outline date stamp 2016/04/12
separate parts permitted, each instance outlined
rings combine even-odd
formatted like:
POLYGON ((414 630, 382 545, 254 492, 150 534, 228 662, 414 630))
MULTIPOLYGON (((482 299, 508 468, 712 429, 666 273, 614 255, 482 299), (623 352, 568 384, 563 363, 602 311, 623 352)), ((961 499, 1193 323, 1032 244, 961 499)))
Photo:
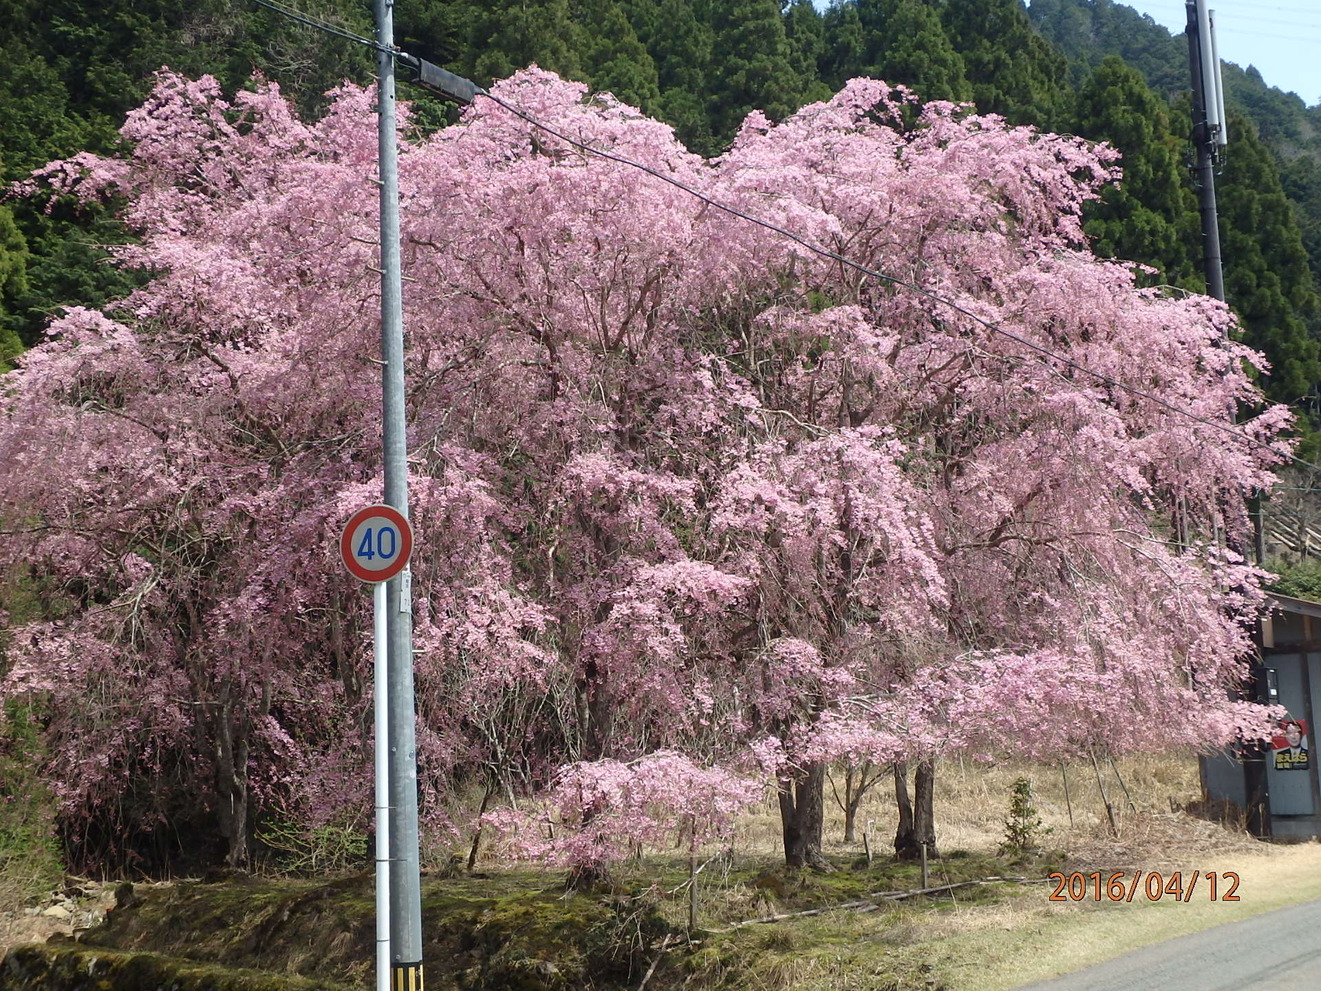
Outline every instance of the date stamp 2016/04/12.
POLYGON ((1106 874, 1102 872, 1080 873, 1053 872, 1047 876, 1056 885, 1048 900, 1058 902, 1103 901, 1132 903, 1136 897, 1151 901, 1169 900, 1186 903, 1191 901, 1196 893, 1210 901, 1236 902, 1240 900, 1236 892, 1240 884, 1239 874, 1232 872, 1174 872, 1166 875, 1159 872, 1125 871, 1106 874))

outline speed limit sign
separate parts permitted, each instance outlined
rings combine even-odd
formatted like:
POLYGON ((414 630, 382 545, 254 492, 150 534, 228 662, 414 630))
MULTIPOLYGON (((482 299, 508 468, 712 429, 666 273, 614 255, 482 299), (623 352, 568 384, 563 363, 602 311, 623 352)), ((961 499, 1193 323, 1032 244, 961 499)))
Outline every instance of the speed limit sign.
POLYGON ((356 512, 347 523, 340 539, 341 556, 350 573, 364 582, 375 583, 387 581, 401 573, 408 563, 412 548, 412 531, 407 519, 393 507, 381 504, 367 507, 356 512))

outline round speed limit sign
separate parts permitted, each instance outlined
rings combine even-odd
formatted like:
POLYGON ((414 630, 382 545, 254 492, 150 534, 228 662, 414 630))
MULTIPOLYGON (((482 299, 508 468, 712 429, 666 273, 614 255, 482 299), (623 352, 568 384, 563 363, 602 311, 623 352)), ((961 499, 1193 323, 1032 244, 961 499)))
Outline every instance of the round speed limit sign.
POLYGON ((356 512, 347 523, 340 540, 341 556, 350 573, 364 582, 375 583, 387 581, 402 572, 407 565, 412 549, 412 531, 407 519, 395 509, 387 505, 372 505, 356 512))

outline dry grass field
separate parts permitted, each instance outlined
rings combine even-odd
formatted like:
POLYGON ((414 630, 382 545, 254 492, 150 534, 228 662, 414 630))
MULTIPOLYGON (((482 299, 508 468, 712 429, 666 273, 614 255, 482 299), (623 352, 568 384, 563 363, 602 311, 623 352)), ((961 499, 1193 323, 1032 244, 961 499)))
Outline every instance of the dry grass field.
MULTIPOLYGON (((1048 832, 1040 839, 1044 848, 1063 851, 1082 863, 1095 856, 1109 862, 1131 846, 1134 857, 1177 856, 1180 849, 1195 852, 1261 845, 1243 833, 1242 822, 1209 822, 1184 811, 1199 808, 1201 795, 1196 757, 1189 753, 1165 757, 1128 759, 1099 765, 1100 781, 1114 813, 1119 839, 1115 840, 1092 763, 1075 762, 1066 766, 1012 763, 989 766, 957 761, 944 762, 938 769, 935 807, 939 848, 992 855, 1002 843, 1014 781, 1021 776, 1030 779, 1036 807, 1048 832)), ((769 796, 763 813, 746 816, 739 824, 734 850, 745 855, 773 855, 780 849, 779 820, 773 797, 769 796)), ((858 833, 871 821, 879 857, 888 854, 895 824, 894 791, 888 775, 866 798, 858 818, 858 833)), ((843 812, 827 798, 826 850, 841 855, 862 853, 862 844, 843 844, 843 812)))
MULTIPOLYGON (((969 866, 1041 879, 1048 872, 1133 876, 1136 871, 1202 876, 1191 900, 1148 900, 1144 889, 1131 901, 1094 900, 1091 880, 1082 901, 1050 901, 1056 883, 1025 883, 959 890, 874 911, 842 911, 767 925, 740 962, 753 976, 749 985, 773 991, 918 991, 999 991, 1075 970, 1145 945, 1321 895, 1321 844, 1275 845, 1250 837, 1239 822, 1211 821, 1198 815, 1201 794, 1196 757, 1186 754, 1099 764, 981 766, 954 761, 943 765, 938 773, 936 808, 938 840, 944 859, 930 864, 931 886, 966 877, 969 866), (998 855, 1014 781, 1020 776, 1029 778, 1044 832, 1041 855, 1008 864, 998 855), (1209 871, 1238 875, 1237 902, 1225 901, 1223 879, 1213 902, 1204 876, 1209 871), (1100 794, 1103 787, 1110 804, 1115 826, 1100 794)), ((737 852, 774 855, 778 821, 770 808, 740 824, 737 852)), ((871 820, 882 855, 894 830, 893 791, 887 780, 867 801, 859 822, 871 820)), ((857 856, 861 847, 842 845, 842 814, 833 808, 828 821, 828 848, 839 860, 857 856)), ((725 893, 736 904, 722 904, 719 891, 706 893, 708 913, 727 919, 740 900, 734 885, 725 893)))

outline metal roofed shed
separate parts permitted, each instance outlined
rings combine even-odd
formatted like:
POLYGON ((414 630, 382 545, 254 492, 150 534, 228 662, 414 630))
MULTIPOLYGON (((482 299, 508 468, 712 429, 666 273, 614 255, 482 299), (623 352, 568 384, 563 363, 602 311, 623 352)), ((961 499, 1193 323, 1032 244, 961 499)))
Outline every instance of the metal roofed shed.
POLYGON ((1262 656, 1257 678, 1259 700, 1285 706, 1289 716, 1280 722, 1276 737, 1265 746, 1232 748, 1201 759, 1201 774, 1204 796, 1209 803, 1226 802, 1242 810, 1248 830, 1259 836, 1298 841, 1321 837, 1321 783, 1314 740, 1317 714, 1321 714, 1321 603, 1272 593, 1274 609, 1262 626, 1262 656))

